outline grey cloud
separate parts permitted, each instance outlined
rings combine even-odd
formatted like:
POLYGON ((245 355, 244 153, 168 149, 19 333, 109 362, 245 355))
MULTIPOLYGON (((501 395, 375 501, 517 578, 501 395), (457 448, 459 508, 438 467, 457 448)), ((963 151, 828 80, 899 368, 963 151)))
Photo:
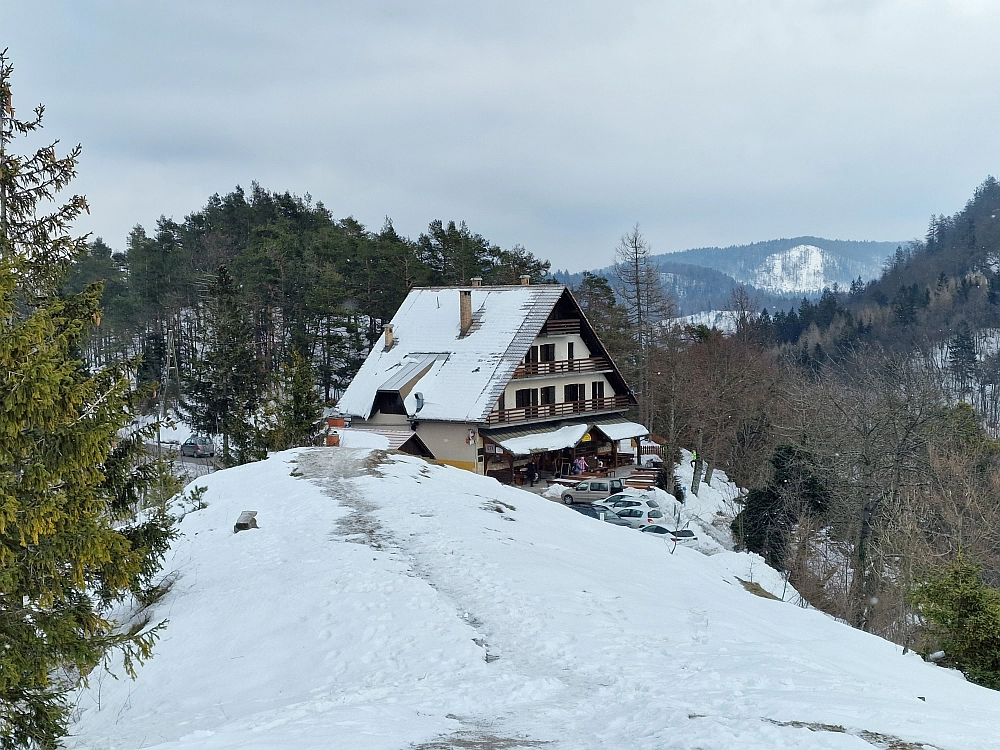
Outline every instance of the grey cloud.
POLYGON ((70 2, 0 0, 0 44, 9 45, 17 68, 16 95, 49 105, 49 133, 86 147, 80 182, 95 210, 84 226, 120 246, 129 227, 164 213, 178 217, 198 207, 208 195, 256 179, 269 188, 311 194, 335 211, 377 227, 388 214, 401 232, 416 235, 433 218, 463 219, 501 245, 523 244, 560 267, 604 266, 620 233, 639 220, 657 251, 806 234, 865 239, 902 239, 922 233, 930 213, 957 210, 987 173, 996 172, 1000 146, 993 134, 1000 109, 994 39, 1000 37, 1000 9, 989 3, 936 0, 703 0, 699 2, 515 2, 491 5, 462 2, 70 2))

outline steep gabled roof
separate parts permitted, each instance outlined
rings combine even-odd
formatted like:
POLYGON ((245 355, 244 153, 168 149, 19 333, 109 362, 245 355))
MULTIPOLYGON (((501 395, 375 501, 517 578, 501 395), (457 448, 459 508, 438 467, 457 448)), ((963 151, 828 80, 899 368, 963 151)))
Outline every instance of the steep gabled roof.
POLYGON ((407 414, 414 418, 475 423, 484 422, 556 304, 567 291, 563 285, 471 287, 473 320, 470 331, 460 338, 459 288, 419 288, 411 291, 391 321, 395 343, 387 352, 381 340, 371 352, 338 404, 340 413, 368 419, 371 414, 376 392, 396 389, 405 381, 409 386, 406 393, 401 393, 407 414), (407 379, 427 367, 415 383, 407 379))

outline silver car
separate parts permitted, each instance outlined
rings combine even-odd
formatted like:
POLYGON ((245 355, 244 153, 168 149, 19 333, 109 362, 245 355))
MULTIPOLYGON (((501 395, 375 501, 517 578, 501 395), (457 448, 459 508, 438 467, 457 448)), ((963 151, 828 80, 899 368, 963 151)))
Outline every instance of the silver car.
POLYGON ((612 494, 622 492, 623 484, 621 479, 598 478, 600 479, 590 479, 579 482, 576 486, 564 489, 561 493, 561 499, 564 504, 583 503, 592 503, 596 501, 605 500, 612 494))
POLYGON ((215 447, 214 443, 210 438, 203 436, 192 436, 181 445, 180 450, 181 456, 198 458, 203 457, 215 457, 215 447))

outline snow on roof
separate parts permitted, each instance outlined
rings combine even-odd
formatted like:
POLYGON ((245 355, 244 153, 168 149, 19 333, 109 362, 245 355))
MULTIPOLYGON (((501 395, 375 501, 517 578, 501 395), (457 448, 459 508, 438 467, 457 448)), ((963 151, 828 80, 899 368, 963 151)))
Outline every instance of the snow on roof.
POLYGON ((410 440, 419 439, 415 432, 407 430, 399 430, 376 428, 336 428, 342 437, 341 445, 345 447, 367 447, 371 446, 390 450, 398 450, 410 440))
POLYGON ((588 424, 578 424, 565 426, 553 431, 546 431, 509 439, 498 443, 505 449, 516 455, 527 455, 531 453, 551 451, 576 446, 588 431, 588 424))
POLYGON ((610 440, 615 441, 623 440, 629 438, 645 436, 649 433, 648 429, 640 424, 626 421, 622 422, 596 425, 610 440))
POLYGON ((431 420, 470 422, 484 421, 565 289, 562 285, 471 287, 473 319, 471 331, 460 338, 459 288, 419 288, 411 291, 391 321, 395 343, 387 352, 380 339, 337 405, 341 414, 370 418, 376 393, 380 390, 396 390, 427 365, 430 369, 418 379, 403 397, 408 416, 431 420), (418 413, 418 393, 422 396, 423 404, 418 413))

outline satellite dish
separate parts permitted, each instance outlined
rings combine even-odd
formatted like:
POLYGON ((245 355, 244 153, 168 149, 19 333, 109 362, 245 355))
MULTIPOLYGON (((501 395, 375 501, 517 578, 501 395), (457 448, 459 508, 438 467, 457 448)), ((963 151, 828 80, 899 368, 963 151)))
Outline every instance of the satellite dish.
POLYGON ((420 412, 424 405, 424 398, 421 392, 415 392, 414 396, 416 404, 416 413, 420 412))

